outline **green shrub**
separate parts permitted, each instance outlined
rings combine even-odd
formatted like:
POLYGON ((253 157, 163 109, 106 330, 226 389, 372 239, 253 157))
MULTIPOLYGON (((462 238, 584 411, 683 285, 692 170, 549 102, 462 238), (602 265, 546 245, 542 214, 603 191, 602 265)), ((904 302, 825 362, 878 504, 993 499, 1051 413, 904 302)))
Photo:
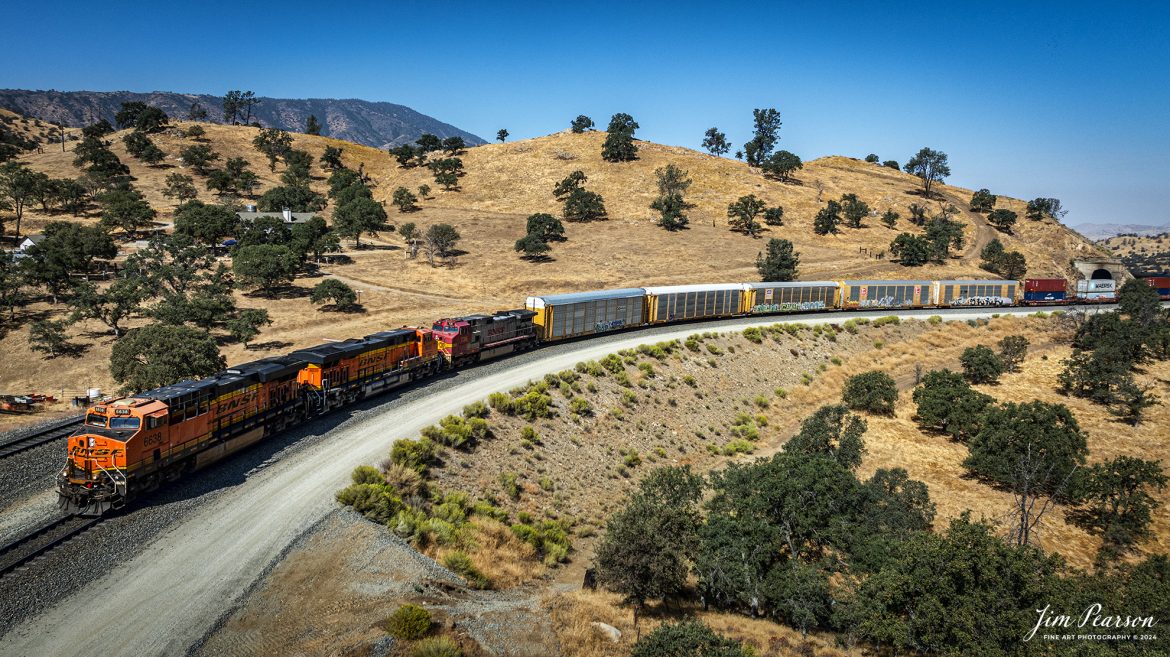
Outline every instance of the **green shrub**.
POLYGON ((437 443, 459 449, 470 450, 476 443, 490 437, 490 426, 485 419, 477 417, 466 419, 452 414, 440 420, 440 426, 429 426, 423 429, 421 433, 426 438, 437 443))
POLYGON ((626 467, 635 468, 641 464, 642 460, 638 452, 632 448, 627 452, 626 452, 623 458, 623 463, 626 467))
POLYGON ((432 622, 430 613, 424 608, 411 604, 401 605, 385 622, 384 625, 387 632, 397 639, 413 641, 422 638, 430 631, 432 622))
POLYGON ((933 315, 927 318, 928 324, 934 325, 938 325, 943 321, 941 316, 937 315, 933 315))
POLYGON ((354 484, 382 484, 384 481, 382 474, 376 468, 366 465, 360 465, 355 468, 351 474, 351 478, 354 484))
POLYGON ((500 483, 505 493, 513 500, 518 500, 521 492, 521 488, 518 482, 518 475, 513 472, 502 472, 500 475, 500 483))
POLYGON ((593 414, 593 408, 589 401, 583 398, 580 397, 572 399, 570 403, 570 411, 577 416, 588 416, 593 414))
POLYGON ((610 372, 616 374, 625 370, 625 366, 621 357, 616 354, 609 354, 600 360, 600 365, 610 372))
POLYGON ((462 412, 464 418, 486 418, 490 413, 488 406, 482 401, 478 401, 464 406, 462 412))
POLYGON ((621 400, 623 405, 631 408, 636 405, 637 401, 637 395, 631 391, 627 390, 622 392, 621 400))
POLYGON ((501 509, 491 500, 484 499, 476 501, 470 510, 473 515, 494 519, 505 523, 509 517, 505 510, 501 509))
POLYGON ((381 482, 379 477, 379 483, 356 483, 337 492, 335 497, 339 503, 350 507, 370 520, 383 524, 387 523, 398 514, 404 505, 393 489, 387 485, 381 482))
POLYGON ((513 414, 514 404, 513 397, 505 393, 497 392, 489 394, 488 403, 491 408, 510 415, 513 414))
POLYGON ((697 387, 696 379, 691 375, 687 374, 682 377, 682 381, 687 385, 693 388, 697 387))
POLYGON ((844 322, 843 326, 846 332, 853 334, 858 333, 858 323, 856 319, 851 319, 844 322))
POLYGON ((784 388, 779 387, 774 390, 774 394, 777 398, 784 399, 786 398, 788 393, 784 388))
POLYGON ((547 476, 542 476, 538 481, 541 489, 547 492, 552 492, 554 489, 554 484, 551 478, 547 476))
POLYGON ((743 333, 744 337, 751 342, 758 344, 762 343, 763 339, 763 334, 760 328, 754 327, 744 328, 743 333))
POLYGON ((733 456, 740 453, 752 453, 755 449, 755 445, 747 439, 737 438, 726 444, 721 450, 723 455, 729 456, 733 456))
POLYGON ((571 546, 565 521, 555 520, 548 520, 532 524, 522 522, 512 525, 511 530, 519 538, 535 548, 546 564, 553 565, 566 560, 571 546))
POLYGON ((843 362, 841 358, 836 356, 833 356, 830 360, 830 361, 833 365, 838 366, 842 365, 843 362))
POLYGON ((615 381, 620 385, 624 387, 632 387, 632 383, 629 378, 625 370, 624 369, 614 374, 615 381))
POLYGON ((572 370, 563 370, 557 374, 558 378, 563 382, 571 384, 579 379, 577 373, 572 370))
POLYGON ((892 324, 896 325, 900 324, 901 320, 898 316, 884 316, 879 318, 878 318, 873 321, 873 326, 880 327, 888 324, 892 324))
POLYGON ((531 390, 514 400, 514 414, 529 421, 533 421, 539 418, 551 418, 554 414, 551 396, 537 390, 531 390))
POLYGON ((445 636, 438 636, 434 637, 429 637, 415 643, 411 648, 410 657, 462 657, 463 653, 458 644, 452 638, 445 636))
POLYGON ((542 438, 532 425, 526 425, 521 430, 521 440, 536 444, 542 444, 542 438))
POLYGON ((438 462, 438 446, 426 436, 417 440, 401 439, 395 442, 392 448, 390 457, 392 462, 415 470, 424 474, 428 468, 438 462))
POLYGON ((692 335, 687 338, 684 343, 687 349, 693 352, 699 352, 700 348, 701 338, 697 335, 692 335))
POLYGON ((595 377, 604 377, 606 371, 604 367, 596 361, 593 360, 576 363, 575 370, 580 373, 595 377))
POLYGON ((766 395, 760 394, 755 397, 753 401, 755 405, 762 409, 766 408, 770 405, 770 401, 766 395))
POLYGON ((716 345, 712 344, 706 344, 707 351, 713 355, 720 355, 724 352, 716 345))
POLYGON ((491 580, 474 566, 470 558, 463 551, 453 551, 446 554, 441 561, 443 565, 463 578, 472 588, 481 590, 493 588, 491 580))

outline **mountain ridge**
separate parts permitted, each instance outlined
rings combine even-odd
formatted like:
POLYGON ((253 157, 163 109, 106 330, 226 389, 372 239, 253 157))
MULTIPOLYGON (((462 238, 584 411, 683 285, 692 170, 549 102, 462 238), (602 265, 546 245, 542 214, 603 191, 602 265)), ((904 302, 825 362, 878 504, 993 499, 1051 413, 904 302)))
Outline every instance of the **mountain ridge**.
MULTIPOLYGON (((315 98, 297 99, 258 97, 259 102, 253 111, 253 119, 268 127, 276 127, 292 132, 303 132, 309 114, 315 115, 321 123, 322 135, 374 147, 383 148, 412 143, 425 131, 443 138, 461 136, 469 146, 487 143, 483 138, 401 104, 352 98, 343 99, 315 98)), ((222 97, 208 94, 195 94, 165 91, 138 92, 126 91, 75 91, 0 89, 0 107, 30 117, 71 127, 82 127, 103 118, 113 123, 114 115, 124 102, 144 102, 158 107, 174 118, 186 118, 193 103, 198 102, 207 112, 207 122, 222 123, 222 97)))

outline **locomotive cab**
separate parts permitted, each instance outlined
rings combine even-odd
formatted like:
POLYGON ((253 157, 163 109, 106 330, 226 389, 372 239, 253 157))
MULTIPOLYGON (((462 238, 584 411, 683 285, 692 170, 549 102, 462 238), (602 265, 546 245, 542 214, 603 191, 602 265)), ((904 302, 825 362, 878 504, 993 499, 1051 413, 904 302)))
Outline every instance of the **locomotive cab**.
POLYGON ((87 515, 99 515, 105 511, 122 507, 127 499, 127 482, 128 464, 140 463, 143 455, 152 460, 159 458, 158 447, 162 441, 162 429, 166 424, 167 406, 158 401, 132 398, 127 398, 93 406, 87 410, 82 428, 68 438, 67 462, 58 476, 59 504, 65 511, 87 515))

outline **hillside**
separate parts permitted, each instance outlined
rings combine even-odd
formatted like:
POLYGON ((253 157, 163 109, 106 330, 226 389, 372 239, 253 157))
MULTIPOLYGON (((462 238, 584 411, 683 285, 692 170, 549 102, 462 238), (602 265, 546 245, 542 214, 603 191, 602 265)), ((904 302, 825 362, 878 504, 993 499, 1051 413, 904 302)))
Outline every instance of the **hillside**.
POLYGON ((1164 274, 1170 271, 1170 232, 1163 231, 1155 234, 1135 234, 1129 233, 1108 238, 1099 242, 1102 247, 1109 251, 1112 256, 1120 258, 1131 271, 1164 274))
MULTIPOLYGON (((995 236, 1027 257, 1030 276, 1068 275, 1069 260, 1101 250, 1058 223, 1020 220, 1015 235, 1002 235, 988 227, 982 216, 963 211, 961 219, 969 224, 965 253, 944 264, 910 269, 878 257, 900 231, 922 232, 903 219, 893 231, 870 218, 863 229, 843 229, 839 236, 819 237, 812 232, 812 218, 825 201, 852 191, 880 212, 893 207, 905 217, 918 182, 913 176, 844 157, 823 158, 805 165, 798 183, 783 184, 765 179, 740 162, 708 156, 692 150, 642 142, 639 160, 622 164, 604 163, 599 155, 604 133, 560 133, 536 139, 471 148, 462 156, 467 173, 460 181, 460 191, 442 191, 426 169, 399 169, 385 151, 322 137, 294 134, 294 145, 318 157, 328 144, 343 147, 346 166, 363 169, 373 177, 375 198, 386 203, 392 223, 414 222, 422 227, 441 222, 453 224, 464 237, 458 247, 464 252, 453 267, 430 268, 425 259, 407 260, 396 235, 386 232, 359 251, 346 244, 347 263, 323 265, 318 275, 296 281, 300 291, 277 300, 239 294, 241 307, 266 306, 274 321, 249 351, 234 343, 223 347, 229 363, 282 353, 328 339, 340 339, 407 324, 426 325, 438 317, 518 307, 528 294, 641 285, 756 280, 755 258, 766 242, 727 230, 726 205, 749 192, 785 208, 785 224, 763 234, 792 240, 801 256, 800 279, 993 277, 978 268, 980 246, 995 236), (566 225, 567 241, 553 244, 550 262, 521 260, 512 248, 531 212, 560 212, 551 192, 556 182, 577 168, 590 177, 586 187, 605 196, 609 221, 566 225), (655 195, 654 170, 672 163, 688 171, 694 183, 689 190, 691 229, 671 234, 655 225, 649 205, 655 195), (325 314, 305 298, 319 276, 335 277, 359 290, 363 313, 325 314), (419 211, 402 215, 388 203, 397 185, 414 188, 426 182, 433 189, 419 211), (825 186, 819 203, 817 182, 825 186)), ((46 360, 28 349, 26 321, 0 339, 0 357, 25 365, 0 372, 0 393, 80 391, 91 387, 113 389, 107 367, 112 340, 95 321, 76 326, 77 337, 92 345, 83 357, 46 360)), ((111 136, 112 148, 131 169, 135 183, 166 223, 175 203, 161 194, 166 176, 182 169, 176 154, 192 141, 172 131, 153 138, 168 156, 163 165, 151 168, 128 156, 119 134, 111 136)), ((244 156, 262 181, 258 193, 277 183, 282 167, 271 173, 263 156, 250 145, 256 128, 205 124, 205 142, 223 157, 244 156)), ((72 153, 48 149, 21 158, 33 168, 55 177, 77 177, 72 153)), ((47 214, 29 207, 23 232, 33 234, 49 220, 70 220, 69 214, 47 214)), ((942 185, 941 194, 963 209, 971 191, 942 185)), ((65 313, 65 308, 34 304, 27 313, 65 313)), ((201 200, 215 201, 201 177, 195 176, 201 200)), ((1023 215, 1024 202, 1002 198, 1000 203, 1023 215)), ((324 171, 312 184, 320 192, 326 191, 324 171)), ((97 210, 77 221, 97 222, 97 210)))
POLYGON ((1127 235, 1150 236, 1170 231, 1170 225, 1164 225, 1156 226, 1140 224, 1118 224, 1086 223, 1073 226, 1076 231, 1088 238, 1094 240, 1105 240, 1116 236, 1127 235))
MULTIPOLYGON (((292 132, 303 131, 309 115, 315 115, 321 123, 323 135, 372 146, 385 147, 412 142, 425 132, 442 137, 460 136, 469 144, 485 143, 482 138, 402 105, 353 99, 284 99, 261 97, 253 112, 255 120, 267 127, 276 127, 292 132)), ((105 118, 114 124, 114 116, 124 102, 136 101, 159 107, 172 117, 187 117, 193 103, 198 102, 208 112, 208 120, 219 121, 222 117, 222 97, 203 94, 187 94, 167 92, 138 93, 123 91, 116 92, 19 90, 3 89, 0 93, 0 107, 31 117, 72 127, 81 127, 105 118)))

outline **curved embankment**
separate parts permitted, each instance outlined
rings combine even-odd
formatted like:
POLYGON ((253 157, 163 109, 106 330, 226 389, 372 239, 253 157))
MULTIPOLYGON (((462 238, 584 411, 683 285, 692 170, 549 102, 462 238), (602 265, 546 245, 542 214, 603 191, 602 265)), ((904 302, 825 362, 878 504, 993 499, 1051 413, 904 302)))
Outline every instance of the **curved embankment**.
MULTIPOLYGON (((783 322, 822 323, 877 316, 873 312, 823 314, 732 320, 644 330, 598 339, 554 346, 494 364, 464 371, 401 396, 370 413, 350 419, 333 429, 325 440, 249 474, 245 482, 217 496, 137 552, 126 554, 122 564, 51 608, 13 628, 0 642, 0 655, 46 655, 87 657, 94 654, 132 654, 141 657, 182 654, 200 641, 295 540, 334 507, 333 492, 345 482, 354 466, 379 460, 396 438, 414 436, 424 427, 493 391, 507 389, 586 360, 646 342, 682 338, 700 330, 734 330, 783 322)), ((912 310, 893 313, 906 320, 939 314, 950 320, 966 320, 998 314, 1031 314, 1035 309, 912 310)))

